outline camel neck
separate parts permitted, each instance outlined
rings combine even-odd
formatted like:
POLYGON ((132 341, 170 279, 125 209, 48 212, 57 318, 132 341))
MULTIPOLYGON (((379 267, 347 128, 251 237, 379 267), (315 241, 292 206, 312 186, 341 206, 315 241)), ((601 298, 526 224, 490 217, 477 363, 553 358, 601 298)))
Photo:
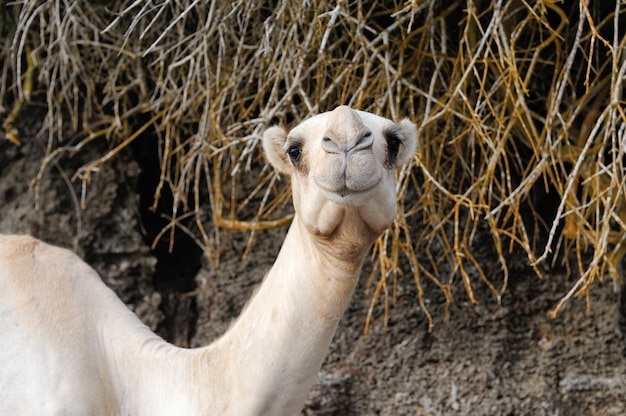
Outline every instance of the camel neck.
POLYGON ((230 379, 228 390, 231 397, 250 397, 255 403, 232 403, 234 414, 296 414, 304 403, 308 391, 314 383, 340 319, 348 304, 360 273, 362 263, 366 252, 351 265, 345 261, 340 264, 328 258, 328 253, 301 225, 296 216, 274 265, 255 294, 238 319, 227 333, 211 347, 227 357, 224 372, 230 379))
POLYGON ((345 252, 328 250, 326 241, 310 234, 296 217, 273 266, 240 316, 223 336, 207 347, 196 349, 182 349, 173 346, 152 334, 127 310, 116 318, 116 322, 128 320, 129 333, 121 335, 115 327, 103 335, 103 339, 125 339, 111 344, 116 367, 112 371, 120 377, 117 384, 129 386, 123 390, 137 392, 133 397, 125 397, 120 400, 124 405, 122 413, 135 414, 167 414, 167 409, 185 409, 178 414, 204 414, 208 412, 229 415, 296 415, 303 406, 309 390, 314 383, 340 319, 344 312, 355 288, 368 247, 357 249, 359 244, 343 244, 351 255, 344 259, 345 252), (131 375, 114 370, 134 366, 137 371, 131 375))

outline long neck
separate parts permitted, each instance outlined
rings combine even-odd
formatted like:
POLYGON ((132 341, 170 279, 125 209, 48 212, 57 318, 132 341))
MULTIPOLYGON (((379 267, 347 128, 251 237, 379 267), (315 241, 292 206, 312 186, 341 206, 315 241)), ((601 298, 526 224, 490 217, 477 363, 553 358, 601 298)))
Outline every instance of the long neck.
MULTIPOLYGON (((293 415, 300 411, 320 368, 338 324, 353 293, 365 256, 373 241, 371 234, 348 244, 343 230, 331 240, 312 236, 295 217, 274 265, 240 316, 223 336, 207 347, 191 350, 176 348, 145 330, 128 330, 128 340, 112 331, 117 338, 113 343, 117 360, 113 385, 124 385, 123 390, 133 392, 133 397, 126 397, 121 401, 129 403, 124 411, 136 414, 167 414, 167 409, 181 414, 270 415, 293 415), (133 367, 133 373, 118 370, 133 367)), ((134 317, 129 317, 127 328, 134 325, 134 317)))
POLYGON ((212 347, 212 353, 218 352, 226 361, 229 389, 233 407, 231 414, 258 414, 287 415, 296 414, 303 405, 308 391, 315 380, 338 324, 352 295, 371 241, 362 241, 356 257, 352 244, 349 261, 342 257, 345 253, 329 251, 325 247, 326 243, 308 233, 296 216, 274 265, 264 280, 258 291, 229 331, 212 347))

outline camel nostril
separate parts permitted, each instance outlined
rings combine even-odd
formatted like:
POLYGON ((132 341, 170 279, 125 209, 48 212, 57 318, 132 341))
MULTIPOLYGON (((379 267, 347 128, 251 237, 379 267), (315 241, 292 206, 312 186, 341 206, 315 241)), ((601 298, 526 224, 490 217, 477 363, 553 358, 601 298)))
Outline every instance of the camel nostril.
POLYGON ((331 135, 323 135, 321 145, 324 150, 329 153, 342 153, 346 154, 368 149, 372 147, 374 140, 374 136, 369 128, 368 130, 364 131, 357 136, 331 139, 331 135))
POLYGON ((372 147, 374 142, 374 137, 371 131, 367 130, 357 142, 353 148, 352 147, 351 151, 357 151, 364 150, 368 149, 372 147))
POLYGON ((329 153, 342 153, 343 151, 338 144, 333 141, 329 136, 324 136, 322 139, 322 149, 329 153))

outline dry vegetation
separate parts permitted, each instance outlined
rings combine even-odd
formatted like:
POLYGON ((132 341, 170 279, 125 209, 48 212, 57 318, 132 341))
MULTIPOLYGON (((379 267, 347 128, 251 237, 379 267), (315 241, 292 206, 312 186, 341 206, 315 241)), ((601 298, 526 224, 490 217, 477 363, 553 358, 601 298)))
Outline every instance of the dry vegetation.
MULTIPOLYGON (((109 152, 73 173, 87 193, 90 177, 138 136, 149 132, 160 150, 162 173, 156 196, 168 186, 176 198, 169 232, 176 228, 193 235, 207 253, 219 253, 219 229, 226 227, 250 232, 287 223, 288 186, 263 164, 259 149, 260 133, 271 123, 292 123, 342 103, 393 118, 409 116, 419 125, 420 150, 412 165, 398 172, 401 208, 404 213, 375 246, 375 267, 367 287, 374 306, 391 302, 396 284, 416 284, 422 301, 423 286, 432 281, 450 298, 452 280, 461 277, 470 300, 475 302, 472 286, 483 280, 498 298, 508 286, 507 258, 514 249, 523 251, 539 276, 541 263, 564 262, 575 278, 563 301, 588 291, 595 280, 607 275, 619 282, 626 235, 625 173, 626 123, 624 85, 626 77, 626 5, 614 2, 504 0, 480 1, 278 1, 124 1, 19 0, 0 5, 1 54, 0 109, 6 137, 18 146, 20 138, 15 126, 23 104, 35 99, 45 101, 47 112, 41 138, 48 150, 35 186, 50 164, 64 159, 97 141, 107 141, 109 152), (497 276, 487 276, 473 253, 473 238, 479 226, 488 228, 504 271, 497 276), (240 192, 252 170, 259 181, 244 198, 240 192), (181 226, 182 218, 194 218, 193 226, 181 226), (556 201, 553 210, 546 209, 546 200, 556 201)), ((433 322, 423 302, 423 311, 433 322)))

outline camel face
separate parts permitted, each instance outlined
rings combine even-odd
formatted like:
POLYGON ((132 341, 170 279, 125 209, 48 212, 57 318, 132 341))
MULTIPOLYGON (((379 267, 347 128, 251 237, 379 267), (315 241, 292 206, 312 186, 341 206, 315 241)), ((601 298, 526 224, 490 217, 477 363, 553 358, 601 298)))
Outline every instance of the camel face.
POLYGON ((414 154, 417 141, 415 125, 408 120, 404 120, 398 124, 370 113, 353 110, 346 106, 341 106, 332 111, 320 114, 306 120, 288 132, 279 127, 271 127, 264 135, 263 143, 267 158, 278 171, 291 176, 293 191, 294 207, 305 223, 318 233, 331 234, 342 220, 346 212, 356 211, 362 220, 376 233, 386 229, 396 216, 395 167, 407 162, 414 154))

